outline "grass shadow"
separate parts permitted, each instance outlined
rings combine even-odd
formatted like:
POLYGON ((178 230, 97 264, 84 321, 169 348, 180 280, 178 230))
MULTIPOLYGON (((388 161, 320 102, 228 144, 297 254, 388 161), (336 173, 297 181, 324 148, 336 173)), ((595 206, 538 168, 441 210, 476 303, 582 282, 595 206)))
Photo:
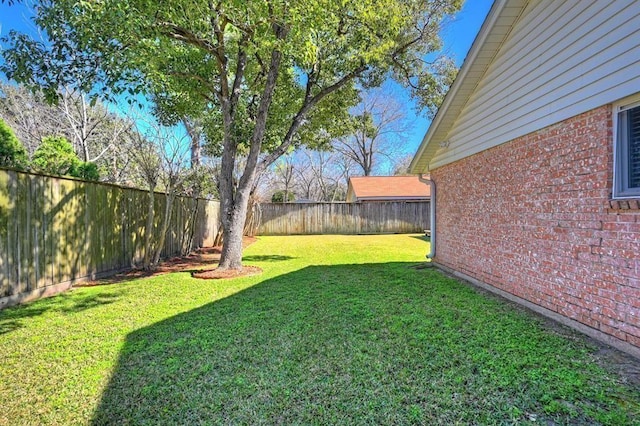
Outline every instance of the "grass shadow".
POLYGON ((526 421, 535 415, 539 421, 580 424, 598 422, 608 415, 624 421, 627 415, 614 401, 636 402, 639 394, 625 395, 588 357, 589 345, 576 338, 570 339, 545 331, 544 324, 493 298, 488 298, 432 270, 418 272, 408 267, 416 263, 394 263, 326 266, 311 266, 267 280, 231 296, 175 316, 129 334, 91 423, 95 425, 114 424, 426 424, 478 424, 526 421), (602 399, 602 392, 617 392, 613 398, 602 399))
POLYGON ((69 314, 81 312, 101 306, 112 304, 118 300, 123 294, 122 290, 114 293, 81 293, 69 292, 60 294, 55 297, 39 300, 30 304, 6 308, 0 311, 0 335, 14 331, 22 327, 23 322, 32 317, 36 317, 48 312, 61 312, 69 314))
POLYGON ((424 235, 410 235, 411 238, 417 239, 424 242, 428 243, 432 240, 431 239, 430 237, 423 234, 424 235))
POLYGON ((274 262, 290 260, 296 259, 296 257, 289 256, 285 255, 249 255, 247 256, 243 256, 243 261, 253 262, 274 262))

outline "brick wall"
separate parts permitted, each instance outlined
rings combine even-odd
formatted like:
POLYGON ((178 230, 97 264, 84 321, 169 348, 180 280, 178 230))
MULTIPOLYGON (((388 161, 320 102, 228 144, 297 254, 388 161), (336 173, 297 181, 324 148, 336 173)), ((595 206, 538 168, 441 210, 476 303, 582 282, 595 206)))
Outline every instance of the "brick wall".
POLYGON ((640 348, 640 212, 637 202, 614 202, 610 200, 612 181, 612 129, 611 106, 604 106, 433 171, 431 175, 437 185, 437 220, 438 244, 436 262, 640 348))

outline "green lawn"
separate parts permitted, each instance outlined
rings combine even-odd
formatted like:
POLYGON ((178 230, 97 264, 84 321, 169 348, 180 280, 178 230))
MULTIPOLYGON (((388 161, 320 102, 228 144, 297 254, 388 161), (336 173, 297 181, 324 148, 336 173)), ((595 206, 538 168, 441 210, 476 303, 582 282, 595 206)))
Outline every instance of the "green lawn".
POLYGON ((614 373, 605 370, 594 361, 595 348, 578 334, 550 329, 544 322, 501 300, 484 295, 433 270, 411 268, 422 261, 429 245, 416 235, 357 236, 262 237, 245 251, 245 263, 263 268, 263 275, 224 281, 195 280, 185 272, 105 286, 77 289, 62 295, 0 312, 0 425, 45 424, 449 424, 634 424, 640 416, 640 392, 614 373))

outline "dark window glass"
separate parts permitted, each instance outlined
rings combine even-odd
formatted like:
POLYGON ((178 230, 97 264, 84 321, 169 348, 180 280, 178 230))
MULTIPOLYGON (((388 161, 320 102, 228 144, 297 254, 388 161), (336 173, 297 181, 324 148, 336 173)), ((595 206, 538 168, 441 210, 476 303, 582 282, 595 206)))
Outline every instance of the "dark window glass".
POLYGON ((628 156, 628 188, 640 188, 640 106, 638 106, 626 111, 627 118, 626 129, 628 156))

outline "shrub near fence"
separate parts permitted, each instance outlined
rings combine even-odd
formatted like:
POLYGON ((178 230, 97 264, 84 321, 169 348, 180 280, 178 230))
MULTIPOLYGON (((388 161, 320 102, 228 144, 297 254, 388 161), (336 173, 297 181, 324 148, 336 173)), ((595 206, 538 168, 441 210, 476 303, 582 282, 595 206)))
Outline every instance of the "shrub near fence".
MULTIPOLYGON (((127 269, 142 259, 148 198, 146 191, 105 184, 5 170, 0 170, 0 308, 67 289, 74 282, 127 269)), ((179 254, 191 247, 212 245, 219 224, 219 202, 182 197, 176 197, 170 226, 163 251, 164 257, 179 254)), ((156 212, 162 212, 166 195, 158 193, 156 197, 156 212)), ((161 219, 159 213, 156 218, 158 225, 161 219)))
POLYGON ((257 231, 258 235, 324 234, 364 234, 387 233, 407 233, 422 232, 430 227, 429 215, 430 207, 430 202, 400 202, 338 203, 278 203, 260 204, 261 220, 257 231))

